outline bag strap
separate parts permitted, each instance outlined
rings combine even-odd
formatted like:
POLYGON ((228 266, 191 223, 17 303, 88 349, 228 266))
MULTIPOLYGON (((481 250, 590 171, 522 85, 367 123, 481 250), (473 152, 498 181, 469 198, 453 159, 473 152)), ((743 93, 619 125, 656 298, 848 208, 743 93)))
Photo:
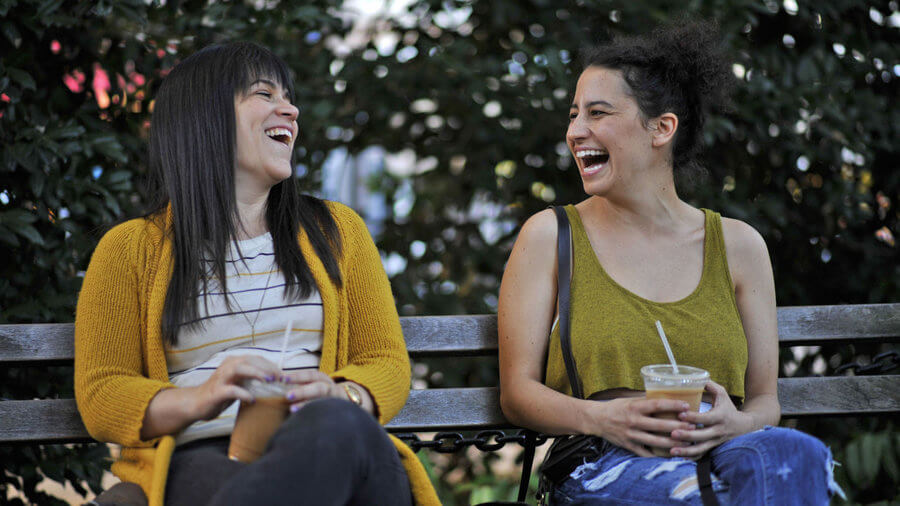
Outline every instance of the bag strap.
POLYGON ((718 500, 712 488, 711 473, 711 459, 708 451, 698 460, 696 469, 701 498, 703 506, 719 506, 718 500))
POLYGON ((573 396, 580 399, 584 398, 581 382, 578 373, 571 347, 570 328, 570 296, 572 267, 571 226, 564 206, 555 206, 553 209, 556 214, 558 227, 558 242, 557 246, 558 258, 558 316, 561 350, 573 396))
MULTIPOLYGON (((558 315, 562 352, 569 380, 576 397, 583 398, 580 381, 578 378, 574 360, 571 350, 569 328, 569 314, 571 267, 571 227, 564 206, 554 206, 553 210, 556 215, 558 227, 557 253, 558 257, 557 295, 558 315)), ((523 456, 523 465, 517 500, 524 504, 527 493, 535 451, 535 444, 526 444, 523 456)), ((536 435, 533 431, 526 431, 526 442, 534 443, 536 435)))

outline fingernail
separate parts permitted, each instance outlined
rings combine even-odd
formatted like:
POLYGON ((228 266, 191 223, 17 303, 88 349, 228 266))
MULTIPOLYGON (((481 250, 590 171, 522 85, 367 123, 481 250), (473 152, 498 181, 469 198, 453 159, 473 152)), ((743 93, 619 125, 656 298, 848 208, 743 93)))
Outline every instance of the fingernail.
POLYGON ((683 403, 682 405, 682 409, 685 410, 686 410, 690 409, 690 405, 686 403, 683 403))
POLYGON ((292 413, 294 413, 300 409, 300 406, 298 405, 292 405, 289 410, 292 413))
POLYGON ((268 375, 264 378, 267 383, 269 383, 273 382, 275 378, 274 375, 268 375))
POLYGON ((280 381, 284 383, 288 383, 290 378, 286 375, 282 375, 280 378, 280 381))
MULTIPOLYGON (((294 392, 289 392, 286 397, 287 397, 288 400, 291 401, 295 400, 295 396, 296 397, 294 392)), ((293 406, 292 409, 293 411, 293 406)))

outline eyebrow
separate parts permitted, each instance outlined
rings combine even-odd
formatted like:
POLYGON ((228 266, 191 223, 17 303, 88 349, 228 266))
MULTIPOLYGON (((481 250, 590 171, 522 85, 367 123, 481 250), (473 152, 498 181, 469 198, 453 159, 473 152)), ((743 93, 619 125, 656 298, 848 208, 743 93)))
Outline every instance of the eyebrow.
MULTIPOLYGON (((588 102, 587 107, 591 107, 596 105, 600 105, 612 108, 614 106, 608 102, 603 100, 600 100, 596 101, 588 102)), ((574 108, 575 109, 579 108, 578 107, 574 102, 570 105, 570 109, 574 108)))

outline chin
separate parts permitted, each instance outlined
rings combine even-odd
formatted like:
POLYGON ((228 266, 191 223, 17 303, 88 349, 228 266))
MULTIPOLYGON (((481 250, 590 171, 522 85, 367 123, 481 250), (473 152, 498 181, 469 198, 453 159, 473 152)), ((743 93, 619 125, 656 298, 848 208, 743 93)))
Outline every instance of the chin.
POLYGON ((590 178, 588 179, 582 178, 583 188, 586 194, 594 196, 605 196, 610 190, 609 180, 606 178, 601 179, 597 178, 590 178))

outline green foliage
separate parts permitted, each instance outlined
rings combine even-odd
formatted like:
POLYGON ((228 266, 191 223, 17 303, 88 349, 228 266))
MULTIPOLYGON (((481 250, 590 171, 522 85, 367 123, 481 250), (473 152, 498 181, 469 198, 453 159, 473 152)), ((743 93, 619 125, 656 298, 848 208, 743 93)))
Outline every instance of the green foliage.
MULTIPOLYGON (((732 110, 710 118, 705 138, 708 179, 687 189, 691 202, 749 222, 763 234, 771 251, 780 305, 900 301, 900 263, 896 245, 900 172, 895 170, 900 113, 893 105, 898 94, 900 49, 896 1, 850 1, 809 3, 744 0, 549 2, 545 0, 416 1, 406 11, 360 16, 333 0, 305 2, 191 2, 0 0, 0 323, 72 321, 81 273, 104 227, 141 209, 148 114, 160 79, 177 60, 212 42, 235 39, 255 40, 274 49, 293 68, 302 115, 296 160, 307 168, 307 187, 319 187, 321 165, 332 148, 345 147, 353 155, 374 144, 394 153, 413 153, 412 165, 393 155, 386 158, 387 175, 371 182, 373 189, 386 193, 392 212, 378 243, 383 252, 405 258, 408 267, 391 278, 401 314, 493 313, 503 266, 520 224, 546 205, 579 201, 585 197, 563 141, 579 48, 612 34, 637 33, 678 16, 716 18, 740 79, 732 110)), ((844 463, 835 474, 855 501, 868 502, 897 498, 897 429, 884 420, 863 420, 859 429, 840 419, 803 420, 799 426, 825 439, 844 463)), ((0 503, 8 485, 25 490, 32 502, 48 503, 29 483, 39 472, 98 490, 103 447, 2 447, 4 467, 19 474, 0 476, 0 503)), ((0 369, 0 394, 5 398, 41 397, 55 391, 71 396, 71 369, 59 368, 48 374, 27 369, 0 369)), ((846 360, 867 360, 882 349, 843 346, 818 349, 805 357, 784 353, 784 373, 829 373, 846 360)), ((478 360, 471 367, 433 361, 424 363, 418 379, 442 385, 496 383, 495 361, 478 360)), ((446 504, 464 504, 487 493, 472 461, 460 459, 451 466, 432 469, 441 480, 462 468, 465 486, 441 488, 446 504)), ((508 480, 489 493, 498 498, 515 486, 508 480)))

